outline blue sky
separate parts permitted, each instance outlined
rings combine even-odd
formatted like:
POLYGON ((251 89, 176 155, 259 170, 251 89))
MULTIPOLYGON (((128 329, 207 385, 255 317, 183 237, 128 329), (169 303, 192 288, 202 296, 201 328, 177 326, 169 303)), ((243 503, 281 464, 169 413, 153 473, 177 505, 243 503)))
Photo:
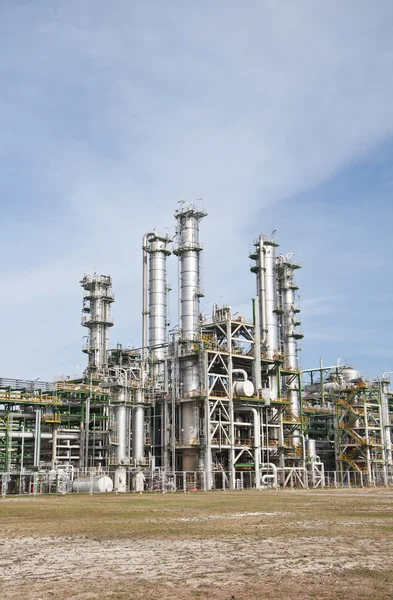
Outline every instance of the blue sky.
MULTIPOLYGON (((202 198, 209 215, 203 222, 205 310, 209 314, 213 302, 230 303, 235 311, 248 315, 256 284, 249 270, 248 247, 259 233, 277 228, 282 252, 295 251, 304 268, 298 274, 304 335, 301 357, 303 367, 315 367, 322 356, 326 364, 345 358, 370 377, 393 368, 392 315, 393 286, 391 278, 393 207, 393 5, 389 0, 305 1, 180 1, 71 1, 65 2, 6 0, 0 4, 0 193, 3 225, 0 246, 2 273, 1 307, 3 318, 0 351, 0 376, 49 379, 58 374, 81 372, 85 366, 80 318, 82 292, 78 283, 84 272, 112 273, 116 298, 111 343, 140 344, 141 238, 150 228, 173 232, 177 200, 202 198)), ((175 283, 175 258, 171 259, 171 279, 175 283)))

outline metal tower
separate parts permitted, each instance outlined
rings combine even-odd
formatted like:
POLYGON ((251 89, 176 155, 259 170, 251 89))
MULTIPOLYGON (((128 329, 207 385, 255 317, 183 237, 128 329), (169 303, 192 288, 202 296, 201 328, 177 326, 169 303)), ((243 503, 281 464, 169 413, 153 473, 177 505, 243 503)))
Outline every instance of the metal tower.
POLYGON ((178 222, 177 231, 178 238, 177 247, 173 253, 179 257, 180 291, 180 342, 183 356, 180 361, 180 386, 182 401, 181 414, 183 457, 183 468, 192 469, 197 468, 198 454, 195 447, 199 444, 199 424, 200 420, 198 403, 191 400, 201 387, 201 380, 198 356, 191 352, 192 343, 200 340, 200 299, 203 295, 200 282, 200 255, 202 248, 199 242, 199 224, 202 218, 206 216, 207 212, 195 206, 184 203, 183 207, 174 214, 178 222))
POLYGON ((114 297, 111 291, 112 279, 110 276, 93 274, 93 276, 86 274, 80 282, 81 286, 87 293, 83 299, 83 306, 82 311, 90 316, 83 315, 81 324, 89 329, 89 334, 87 342, 82 350, 88 354, 88 373, 95 374, 102 370, 106 364, 107 360, 108 330, 113 325, 113 321, 110 317, 110 305, 114 301, 114 297))
POLYGON ((171 253, 169 249, 170 238, 167 236, 161 236, 157 234, 149 236, 148 245, 144 247, 149 255, 149 338, 150 360, 150 376, 154 386, 163 389, 164 381, 164 361, 166 354, 166 350, 168 326, 168 303, 167 299, 168 295, 167 272, 167 258, 171 253))

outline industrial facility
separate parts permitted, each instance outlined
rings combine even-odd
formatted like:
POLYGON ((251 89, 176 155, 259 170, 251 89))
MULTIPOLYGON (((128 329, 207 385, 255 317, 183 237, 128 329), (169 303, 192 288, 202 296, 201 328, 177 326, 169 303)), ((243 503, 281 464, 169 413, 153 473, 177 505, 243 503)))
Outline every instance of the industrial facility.
POLYGON ((207 213, 195 205, 185 203, 175 212, 176 232, 173 238, 153 231, 141 235, 142 293, 142 326, 140 347, 131 348, 109 343, 109 332, 113 324, 111 310, 114 299, 111 275, 85 274, 80 283, 83 292, 82 323, 88 334, 83 350, 88 360, 83 375, 47 382, 0 378, 0 460, 2 495, 14 493, 130 491, 178 491, 286 487, 316 487, 347 485, 388 485, 393 483, 392 443, 393 398, 388 372, 374 381, 366 381, 354 366, 341 363, 325 366, 319 361, 312 369, 300 370, 298 360, 298 343, 303 338, 295 273, 300 267, 292 254, 281 254, 274 234, 260 235, 251 248, 250 319, 240 316, 228 305, 213 305, 211 317, 201 312, 202 287, 200 225, 207 213), (178 325, 169 329, 167 261, 178 260, 178 325))

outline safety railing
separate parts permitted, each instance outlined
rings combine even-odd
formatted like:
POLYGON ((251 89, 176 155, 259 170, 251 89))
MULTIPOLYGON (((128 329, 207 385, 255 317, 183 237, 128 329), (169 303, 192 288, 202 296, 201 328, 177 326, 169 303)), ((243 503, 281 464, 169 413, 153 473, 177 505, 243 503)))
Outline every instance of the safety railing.
MULTIPOLYGON (((42 471, 0 472, 0 497, 16 494, 23 495, 81 493, 88 494, 97 494, 115 492, 135 493, 180 492, 186 493, 198 491, 264 489, 273 487, 275 482, 273 477, 263 477, 271 472, 262 466, 258 477, 250 464, 250 470, 229 471, 216 464, 212 471, 165 471, 136 467, 123 467, 119 469, 111 468, 106 470, 97 468, 86 471, 82 471, 69 466, 42 471)), ((322 481, 319 488, 342 488, 372 486, 393 485, 393 474, 392 470, 386 474, 382 470, 374 473, 370 477, 365 473, 354 470, 321 472, 322 481)), ((312 479, 306 471, 297 469, 299 477, 303 477, 301 486, 290 474, 297 470, 289 468, 283 469, 277 468, 277 487, 306 487, 314 485, 312 479)))

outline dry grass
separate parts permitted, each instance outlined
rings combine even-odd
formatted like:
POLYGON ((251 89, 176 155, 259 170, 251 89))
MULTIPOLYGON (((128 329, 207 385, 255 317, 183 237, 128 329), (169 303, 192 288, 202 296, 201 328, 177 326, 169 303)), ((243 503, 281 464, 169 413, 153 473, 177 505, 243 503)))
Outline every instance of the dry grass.
POLYGON ((385 600, 393 597, 393 490, 362 490, 229 492, 153 495, 81 495, 11 498, 0 500, 0 597, 6 599, 16 598, 73 600, 182 599, 244 600, 254 598, 285 599, 364 599, 385 600))

